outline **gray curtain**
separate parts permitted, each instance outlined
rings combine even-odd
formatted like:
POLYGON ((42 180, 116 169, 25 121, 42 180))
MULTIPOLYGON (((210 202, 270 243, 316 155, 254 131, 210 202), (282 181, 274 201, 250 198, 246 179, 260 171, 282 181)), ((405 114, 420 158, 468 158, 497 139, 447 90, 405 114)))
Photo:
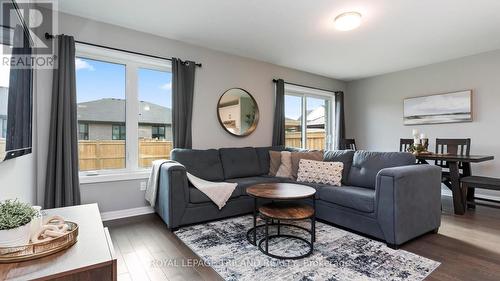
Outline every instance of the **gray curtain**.
POLYGON ((340 149, 340 144, 341 140, 345 138, 345 128, 344 107, 344 94, 342 91, 339 91, 335 92, 335 149, 338 150, 340 149))
POLYGON ((53 70, 53 78, 51 111, 48 154, 45 193, 44 208, 51 208, 76 205, 80 205, 80 191, 78 173, 77 114, 77 108, 75 80, 75 42, 72 36, 61 35, 56 37, 57 45, 56 51, 57 59, 57 68, 53 70))
POLYGON ((192 148, 192 133, 191 124, 192 120, 193 100, 194 88, 195 70, 196 66, 195 62, 190 61, 184 62, 176 58, 172 58, 172 101, 173 105, 172 110, 172 114, 173 144, 174 148, 192 148))
POLYGON ((275 103, 274 122, 273 129, 272 146, 285 146, 285 118, 284 97, 285 93, 284 80, 282 79, 278 79, 275 85, 276 86, 275 103))
MULTIPOLYGON (((28 68, 21 68, 11 67, 10 71, 7 106, 7 118, 6 151, 10 151, 18 149, 30 149, 32 141, 32 130, 31 126, 32 122, 32 69, 28 68)), ((31 57, 31 50, 26 35, 22 26, 18 25, 15 29, 14 36, 14 41, 12 51, 13 57, 22 58, 26 59, 31 57)))

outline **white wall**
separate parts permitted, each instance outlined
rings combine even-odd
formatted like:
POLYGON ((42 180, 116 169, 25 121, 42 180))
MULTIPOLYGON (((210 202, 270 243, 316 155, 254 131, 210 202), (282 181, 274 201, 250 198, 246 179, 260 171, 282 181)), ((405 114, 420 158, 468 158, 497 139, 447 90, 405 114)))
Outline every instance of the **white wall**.
MULTIPOLYGON (((346 94, 346 118, 347 136, 356 138, 357 145, 362 149, 385 151, 398 151, 400 138, 411 138, 411 132, 413 128, 417 128, 428 135, 430 139, 430 147, 434 149, 434 138, 472 138, 471 154, 479 154, 494 155, 496 160, 479 164, 472 164, 473 174, 500 177, 500 51, 494 51, 436 64, 355 81, 348 83, 346 94), (448 92, 465 89, 473 89, 473 122, 448 124, 407 126, 403 126, 403 98, 448 92)), ((483 194, 495 194, 484 190, 483 194)))
POLYGON ((23 202, 34 204, 36 195, 35 186, 35 176, 36 172, 35 165, 35 159, 33 154, 29 154, 0 163, 0 201, 8 199, 18 199, 23 202))
MULTIPOLYGON (((282 78, 288 81, 334 90, 345 90, 345 83, 337 80, 224 53, 140 32, 65 14, 59 14, 59 33, 73 35, 77 40, 166 57, 176 57, 193 60, 204 65, 196 70, 193 117, 193 148, 208 148, 254 146, 263 146, 271 144, 274 104, 274 91, 273 78, 282 78), (221 94, 230 87, 241 87, 251 93, 257 101, 260 112, 260 120, 256 131, 250 136, 243 138, 231 136, 221 128, 217 120, 216 104, 221 94)), ((139 191, 139 181, 97 184, 83 184, 81 188, 83 201, 87 203, 98 202, 102 210, 110 211, 138 207, 143 204, 144 192, 139 191)), ((39 75, 45 77, 38 82, 39 100, 37 106, 39 111, 38 120, 38 144, 40 148, 38 166, 38 201, 42 200, 44 176, 44 165, 47 154, 48 128, 50 104, 51 76, 46 72, 39 75)))

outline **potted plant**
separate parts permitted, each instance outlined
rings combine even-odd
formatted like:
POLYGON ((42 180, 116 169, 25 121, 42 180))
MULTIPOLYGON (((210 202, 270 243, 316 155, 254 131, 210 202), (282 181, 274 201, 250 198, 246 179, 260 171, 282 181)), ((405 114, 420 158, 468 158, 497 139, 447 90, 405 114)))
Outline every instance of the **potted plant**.
POLYGON ((0 247, 12 247, 25 245, 29 243, 31 226, 32 219, 37 215, 37 211, 32 207, 29 204, 20 202, 17 200, 7 200, 0 203, 0 247))

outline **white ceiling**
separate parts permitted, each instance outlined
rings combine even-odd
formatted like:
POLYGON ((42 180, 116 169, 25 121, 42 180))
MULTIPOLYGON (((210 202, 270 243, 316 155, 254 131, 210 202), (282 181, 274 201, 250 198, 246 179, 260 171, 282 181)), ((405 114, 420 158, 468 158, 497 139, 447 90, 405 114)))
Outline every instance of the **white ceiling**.
POLYGON ((64 12, 178 40, 242 56, 340 79, 351 80, 434 63, 500 48, 500 0, 292 0, 144 0, 140 1, 110 0, 59 0, 59 9, 64 12), (342 32, 333 29, 333 18, 340 13, 353 10, 363 14, 362 26, 354 31, 342 32))

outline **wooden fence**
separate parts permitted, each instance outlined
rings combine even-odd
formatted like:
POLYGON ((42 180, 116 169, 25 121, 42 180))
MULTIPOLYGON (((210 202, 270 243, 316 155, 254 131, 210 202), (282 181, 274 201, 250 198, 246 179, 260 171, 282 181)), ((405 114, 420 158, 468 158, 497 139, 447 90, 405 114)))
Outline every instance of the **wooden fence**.
MULTIPOLYGON (((308 132, 307 135, 307 143, 306 147, 307 149, 311 149, 320 150, 325 149, 325 132, 308 132)), ((285 145, 288 147, 301 147, 301 133, 299 132, 286 132, 285 135, 285 145)))
MULTIPOLYGON (((108 169, 116 169, 125 168, 126 158, 125 140, 79 140, 79 165, 81 171, 108 169)), ((172 141, 148 140, 139 140, 139 167, 150 167, 153 160, 162 159, 168 159, 172 148, 172 141)))

